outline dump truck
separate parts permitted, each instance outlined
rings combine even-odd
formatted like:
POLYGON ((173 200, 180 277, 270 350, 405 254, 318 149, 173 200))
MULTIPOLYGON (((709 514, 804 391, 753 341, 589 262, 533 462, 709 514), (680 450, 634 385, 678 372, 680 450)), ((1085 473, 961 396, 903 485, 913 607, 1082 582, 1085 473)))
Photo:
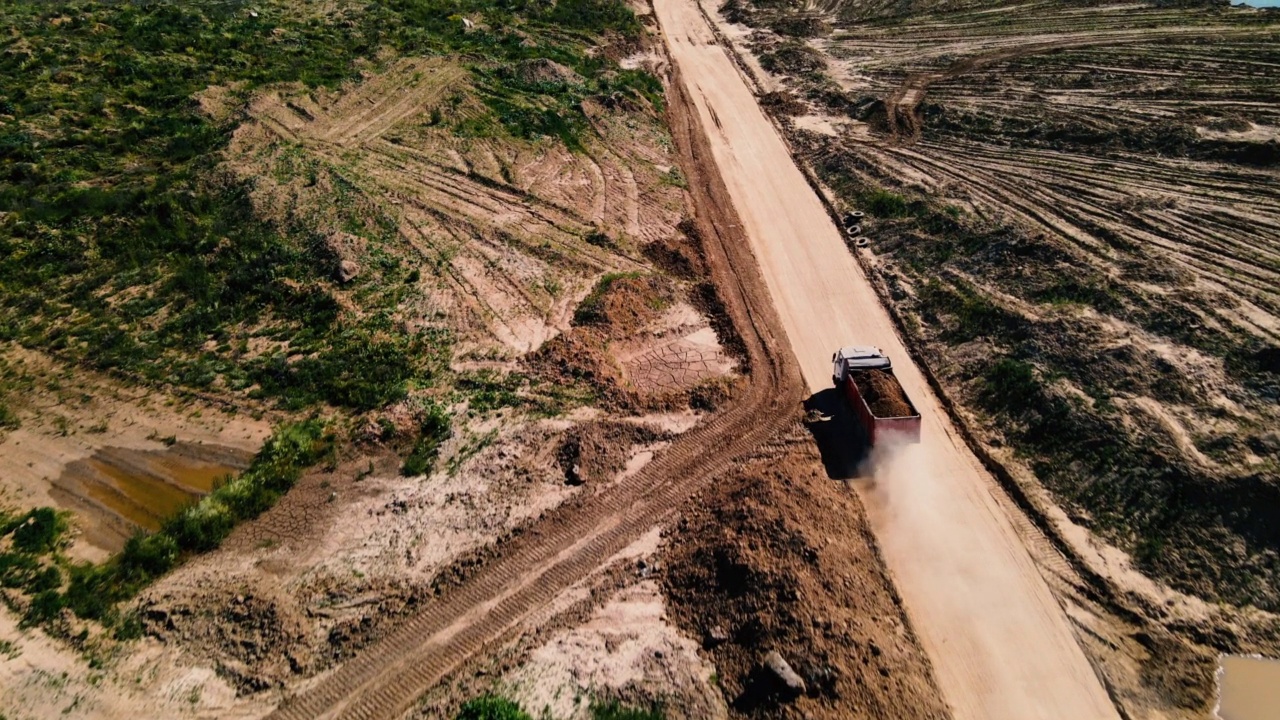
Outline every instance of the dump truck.
POLYGON ((919 442, 921 434, 921 417, 894 374, 890 360, 875 346, 850 346, 839 349, 833 356, 833 380, 836 387, 841 389, 859 417, 868 445, 872 446, 894 434, 905 442, 919 442))

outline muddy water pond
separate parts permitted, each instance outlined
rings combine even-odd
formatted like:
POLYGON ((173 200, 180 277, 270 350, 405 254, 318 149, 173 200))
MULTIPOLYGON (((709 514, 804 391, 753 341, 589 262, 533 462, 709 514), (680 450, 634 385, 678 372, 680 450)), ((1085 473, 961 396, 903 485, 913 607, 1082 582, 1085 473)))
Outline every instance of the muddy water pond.
POLYGON ((1219 677, 1219 702, 1215 716, 1221 720, 1280 720, 1280 660, 1253 657, 1224 655, 1220 658, 1219 677))
POLYGON ((166 519, 211 491, 221 479, 237 474, 248 466, 253 454, 246 451, 214 445, 178 442, 163 450, 144 450, 114 447, 100 448, 91 457, 68 464, 53 486, 52 493, 59 503, 75 511, 80 518, 85 540, 104 551, 116 551, 138 530, 157 530, 166 519))

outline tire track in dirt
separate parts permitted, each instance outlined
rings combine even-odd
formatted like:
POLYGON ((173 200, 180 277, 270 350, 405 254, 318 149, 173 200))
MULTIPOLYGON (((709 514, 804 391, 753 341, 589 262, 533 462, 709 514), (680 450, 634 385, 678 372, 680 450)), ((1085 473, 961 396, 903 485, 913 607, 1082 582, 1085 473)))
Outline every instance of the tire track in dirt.
POLYGON ((678 507, 691 493, 770 437, 793 417, 804 390, 797 365, 787 349, 775 314, 729 198, 696 119, 689 112, 678 80, 674 82, 668 116, 685 166, 712 277, 747 350, 751 370, 748 383, 730 408, 678 439, 642 471, 619 482, 601 494, 553 512, 509 544, 466 583, 444 592, 439 599, 351 660, 283 704, 268 717, 280 720, 327 717, 393 718, 453 668, 595 568, 678 507))
MULTIPOLYGON (((1153 215, 1129 210, 1122 215, 1107 207, 1132 198, 1131 183, 1119 184, 1091 166, 1095 163, 1063 153, 1017 159, 1006 153, 972 144, 943 145, 928 143, 920 145, 930 156, 911 154, 908 162, 922 169, 931 169, 959 181, 978 179, 985 194, 1051 228, 1063 231, 1057 219, 1075 228, 1069 237, 1094 234, 1071 219, 1080 217, 1100 226, 1110 226, 1138 241, 1154 245, 1207 276, 1248 287, 1264 296, 1274 296, 1280 283, 1278 255, 1214 229, 1220 224, 1230 228, 1230 220, 1216 222, 1210 213, 1216 208, 1229 213, 1232 209, 1220 191, 1198 196, 1181 189, 1189 184, 1179 176, 1147 172, 1148 182, 1140 185, 1156 195, 1193 204, 1200 211, 1193 217, 1166 210, 1153 215)), ((1264 208, 1253 210, 1251 232, 1274 226, 1264 208)), ((1095 256, 1106 253, 1096 240, 1088 246, 1095 256)), ((899 150, 893 154, 905 159, 907 155, 899 150)))
POLYGON ((1245 37, 1263 34, 1258 31, 1208 27, 1192 27, 1134 32, 1118 31, 1089 33, 1076 36, 1040 41, 1020 41, 1017 46, 993 50, 957 60, 944 70, 909 73, 900 87, 885 98, 885 106, 891 142, 904 145, 914 144, 920 140, 922 128, 918 110, 931 85, 977 71, 998 63, 1053 51, 1091 47, 1102 45, 1147 44, 1178 37, 1245 37))

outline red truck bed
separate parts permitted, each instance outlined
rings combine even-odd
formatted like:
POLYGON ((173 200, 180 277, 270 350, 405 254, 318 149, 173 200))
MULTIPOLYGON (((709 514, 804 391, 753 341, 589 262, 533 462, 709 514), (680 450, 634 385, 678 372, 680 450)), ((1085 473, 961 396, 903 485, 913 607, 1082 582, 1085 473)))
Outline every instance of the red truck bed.
POLYGON ((921 435, 921 416, 898 382, 888 359, 875 348, 865 347, 842 348, 833 358, 836 364, 833 376, 858 415, 869 445, 873 445, 894 435, 904 442, 919 442, 921 435))

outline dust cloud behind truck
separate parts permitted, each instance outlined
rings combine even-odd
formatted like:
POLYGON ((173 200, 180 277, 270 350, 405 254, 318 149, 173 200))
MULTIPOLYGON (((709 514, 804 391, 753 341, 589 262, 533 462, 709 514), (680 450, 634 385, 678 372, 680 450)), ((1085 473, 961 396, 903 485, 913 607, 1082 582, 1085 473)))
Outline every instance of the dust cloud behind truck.
POLYGON ((878 348, 871 346, 850 346, 839 349, 833 356, 833 381, 842 391, 858 415, 869 447, 894 436, 905 442, 919 442, 921 435, 921 417, 894 374, 891 362, 878 348))

